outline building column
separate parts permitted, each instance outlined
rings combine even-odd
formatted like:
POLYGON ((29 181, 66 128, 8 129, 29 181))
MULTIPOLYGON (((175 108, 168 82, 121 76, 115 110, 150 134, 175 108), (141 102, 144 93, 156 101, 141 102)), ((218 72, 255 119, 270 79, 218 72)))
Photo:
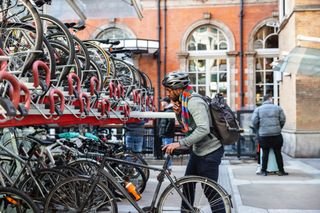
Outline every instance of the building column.
POLYGON ((236 89, 239 84, 240 83, 236 80, 236 76, 240 70, 236 69, 236 58, 239 53, 236 51, 229 51, 228 53, 227 51, 228 69, 227 67, 229 78, 229 95, 228 100, 227 100, 230 107, 234 110, 238 108, 237 104, 236 103, 236 98, 239 97, 237 90, 238 89, 236 89))
POLYGON ((247 60, 247 67, 245 70, 245 74, 247 77, 247 81, 246 79, 245 85, 247 85, 246 98, 247 96, 247 103, 246 105, 248 109, 254 109, 256 105, 255 86, 255 59, 256 53, 255 51, 253 52, 247 52, 245 53, 247 60))

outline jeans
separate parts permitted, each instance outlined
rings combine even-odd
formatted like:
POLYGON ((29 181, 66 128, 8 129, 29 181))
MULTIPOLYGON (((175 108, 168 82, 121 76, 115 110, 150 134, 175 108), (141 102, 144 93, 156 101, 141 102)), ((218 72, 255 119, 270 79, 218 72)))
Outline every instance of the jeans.
MULTIPOLYGON (((210 178, 211 180, 218 181, 219 171, 219 164, 220 166, 222 155, 223 157, 224 149, 222 145, 218 150, 215 151, 204 156, 198 156, 193 153, 190 154, 190 157, 185 174, 186 176, 189 175, 195 175, 210 178)), ((188 190, 188 196, 186 190, 184 190, 184 192, 188 200, 190 201, 191 205, 193 205, 194 199, 194 187, 190 185, 191 186, 187 186, 188 190)), ((214 212, 224 212, 223 202, 222 201, 214 204, 214 207, 211 207, 213 213, 214 212)), ((206 197, 209 199, 215 197, 216 193, 209 190, 205 190, 206 192, 206 197)), ((188 209, 187 205, 183 202, 182 203, 181 207, 182 205, 183 212, 188 209)))
MULTIPOLYGON (((173 143, 173 138, 162 138, 162 145, 167 145, 173 143)), ((168 169, 171 169, 172 167, 172 159, 170 159, 170 161, 168 163, 168 169)))
POLYGON ((144 137, 142 136, 126 136, 126 147, 127 149, 133 151, 131 152, 140 153, 142 152, 142 150, 144 137))

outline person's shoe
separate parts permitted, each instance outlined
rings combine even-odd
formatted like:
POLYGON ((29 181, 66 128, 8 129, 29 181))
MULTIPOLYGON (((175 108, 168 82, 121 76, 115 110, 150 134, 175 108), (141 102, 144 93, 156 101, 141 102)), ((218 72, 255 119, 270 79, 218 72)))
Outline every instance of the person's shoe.
POLYGON ((258 163, 256 170, 256 174, 261 173, 261 169, 262 169, 260 165, 258 163))
POLYGON ((267 172, 265 171, 259 171, 261 172, 257 173, 257 175, 263 176, 267 176, 267 172))
POLYGON ((278 176, 286 176, 290 174, 284 171, 279 171, 278 174, 278 176))

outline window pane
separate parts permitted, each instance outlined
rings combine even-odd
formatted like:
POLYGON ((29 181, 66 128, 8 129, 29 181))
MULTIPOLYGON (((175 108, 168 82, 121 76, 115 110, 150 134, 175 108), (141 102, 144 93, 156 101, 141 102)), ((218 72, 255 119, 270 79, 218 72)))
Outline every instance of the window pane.
POLYGON ((220 61, 219 70, 222 71, 227 71, 226 63, 226 59, 221 59, 220 61))
POLYGON ((266 83, 274 83, 273 72, 266 72, 266 83))
POLYGON ((257 105, 262 103, 262 101, 264 94, 263 86, 261 85, 257 85, 256 88, 256 101, 257 105))
POLYGON ((215 74, 211 74, 211 82, 217 82, 217 73, 213 73, 215 74))
POLYGON ((191 82, 191 84, 196 84, 196 74, 194 73, 189 73, 189 77, 191 82))
POLYGON ((199 86, 198 89, 198 93, 204 96, 206 95, 206 90, 205 86, 199 86))
POLYGON ((227 43, 223 42, 221 44, 220 42, 219 49, 222 50, 227 50, 227 43))
POLYGON ((206 74, 204 73, 200 73, 198 76, 198 84, 204 84, 205 86, 206 82, 206 74))
POLYGON ((227 73, 220 73, 219 76, 219 82, 227 82, 227 73))
POLYGON ((256 72, 256 84, 264 83, 263 82, 263 72, 256 72))
POLYGON ((256 70, 262 70, 263 68, 263 58, 256 58, 256 70))
POLYGON ((278 35, 273 35, 269 37, 268 37, 265 43, 265 48, 278 48, 278 35))
POLYGON ((273 96, 274 92, 273 91, 273 85, 266 85, 266 93, 264 94, 269 94, 273 96))
POLYGON ((188 50, 192 51, 196 50, 196 47, 194 43, 190 43, 188 46, 188 50))
POLYGON ((219 83, 219 93, 221 93, 225 95, 227 94, 227 83, 219 83))
POLYGON ((255 41, 254 42, 254 49, 262 49, 263 47, 263 42, 261 40, 257 40, 255 41))
POLYGON ((207 50, 206 44, 204 44, 198 43, 198 50, 207 50))
POLYGON ((199 60, 197 62, 197 66, 196 70, 199 71, 206 71, 206 60, 204 59, 199 60))
POLYGON ((190 72, 196 71, 196 64, 194 60, 189 60, 189 67, 188 65, 189 72, 192 71, 190 72))
POLYGON ((265 61, 265 69, 268 70, 272 70, 272 66, 273 58, 266 58, 265 61))

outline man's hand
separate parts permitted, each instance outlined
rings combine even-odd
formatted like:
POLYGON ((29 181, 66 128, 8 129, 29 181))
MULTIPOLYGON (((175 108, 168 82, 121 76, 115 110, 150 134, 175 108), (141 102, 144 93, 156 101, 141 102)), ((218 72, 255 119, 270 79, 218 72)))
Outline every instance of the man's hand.
POLYGON ((180 114, 181 112, 181 106, 180 102, 174 102, 173 109, 176 114, 180 114))
POLYGON ((172 154, 173 150, 180 147, 180 144, 177 142, 175 142, 164 146, 162 149, 163 150, 165 150, 166 154, 172 154))

